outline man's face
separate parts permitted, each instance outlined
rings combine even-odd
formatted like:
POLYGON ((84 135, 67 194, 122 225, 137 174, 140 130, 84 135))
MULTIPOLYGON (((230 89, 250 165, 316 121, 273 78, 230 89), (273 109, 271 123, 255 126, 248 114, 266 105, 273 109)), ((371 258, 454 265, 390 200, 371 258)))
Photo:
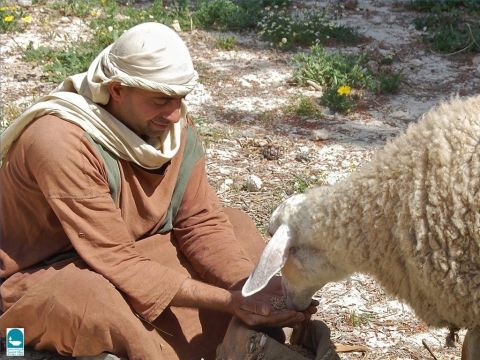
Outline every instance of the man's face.
POLYGON ((181 116, 180 110, 182 97, 170 97, 164 94, 137 88, 122 86, 118 92, 118 97, 116 100, 116 111, 115 116, 133 131, 140 136, 146 136, 153 137, 160 136, 170 125, 179 121, 181 116))

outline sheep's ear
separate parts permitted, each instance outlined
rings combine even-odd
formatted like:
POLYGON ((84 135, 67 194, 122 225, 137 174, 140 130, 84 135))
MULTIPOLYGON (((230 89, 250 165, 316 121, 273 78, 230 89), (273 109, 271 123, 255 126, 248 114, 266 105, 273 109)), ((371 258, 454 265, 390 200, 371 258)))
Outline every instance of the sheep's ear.
POLYGON ((242 296, 250 296, 263 289, 274 275, 281 270, 285 262, 288 253, 289 241, 291 237, 291 233, 290 228, 286 225, 280 225, 271 239, 265 248, 257 265, 247 280, 242 289, 242 296))

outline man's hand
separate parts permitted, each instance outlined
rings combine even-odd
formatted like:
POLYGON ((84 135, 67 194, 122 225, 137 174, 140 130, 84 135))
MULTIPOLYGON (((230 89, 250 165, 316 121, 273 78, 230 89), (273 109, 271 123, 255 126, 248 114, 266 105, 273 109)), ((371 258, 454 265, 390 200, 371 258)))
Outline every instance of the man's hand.
POLYGON ((262 291, 249 297, 243 297, 240 290, 236 290, 230 291, 191 279, 186 279, 170 304, 174 306, 204 308, 220 311, 227 312, 237 317, 250 327, 282 327, 287 326, 292 327, 311 317, 316 311, 317 301, 312 301, 311 306, 302 312, 289 309, 274 309, 272 302, 272 297, 283 297, 283 292, 281 282, 281 277, 275 276, 262 291))
POLYGON ((233 292, 232 297, 232 301, 230 307, 230 312, 241 320, 250 327, 292 327, 306 320, 309 320, 312 314, 316 312, 317 301, 312 300, 311 306, 302 312, 289 309, 275 309, 272 303, 272 298, 284 297, 281 281, 281 277, 275 275, 269 283, 267 287, 260 292, 249 297, 243 297, 240 291, 233 292))

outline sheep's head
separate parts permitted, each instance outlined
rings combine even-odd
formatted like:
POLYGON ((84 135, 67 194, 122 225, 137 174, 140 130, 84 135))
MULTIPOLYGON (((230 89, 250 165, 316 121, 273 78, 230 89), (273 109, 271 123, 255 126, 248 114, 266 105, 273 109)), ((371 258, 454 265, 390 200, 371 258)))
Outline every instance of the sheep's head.
POLYGON ((242 290, 243 296, 249 296, 263 289, 268 283, 273 276, 281 270, 283 275, 282 280, 285 293, 287 297, 287 303, 289 307, 299 310, 303 310, 308 307, 315 292, 328 282, 343 277, 344 273, 331 264, 321 251, 315 248, 299 245, 291 246, 291 241, 292 237, 291 230, 287 225, 281 225, 277 230, 263 252, 259 262, 245 284, 242 290))
MULTIPOLYGON (((337 280, 346 274, 335 266, 328 259, 328 249, 322 249, 319 242, 314 248, 309 241, 305 241, 305 235, 287 224, 295 222, 293 218, 298 219, 299 210, 307 199, 303 194, 291 198, 278 207, 272 216, 269 230, 275 232, 272 238, 264 250, 258 264, 243 287, 242 292, 244 296, 252 295, 265 287, 273 276, 281 270, 284 289, 287 296, 287 303, 289 307, 302 310, 308 307, 315 292, 328 282, 337 280)), ((313 231, 308 229, 304 232, 313 231)))

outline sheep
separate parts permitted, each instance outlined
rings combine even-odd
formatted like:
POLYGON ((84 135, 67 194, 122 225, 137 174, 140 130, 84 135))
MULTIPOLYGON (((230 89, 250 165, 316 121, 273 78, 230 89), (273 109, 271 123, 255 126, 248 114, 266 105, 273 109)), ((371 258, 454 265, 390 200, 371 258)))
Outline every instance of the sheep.
POLYGON ((339 281, 355 272, 370 274, 391 294, 410 305, 418 317, 432 327, 469 328, 464 342, 462 359, 480 360, 480 95, 468 98, 453 98, 428 111, 417 123, 409 126, 406 132, 388 143, 374 155, 373 159, 347 178, 332 186, 312 188, 303 194, 293 196, 278 207, 272 215, 269 231, 275 234, 266 247, 259 262, 242 289, 243 295, 248 296, 262 289, 277 272, 281 269, 288 305, 299 310, 307 308, 315 292, 329 282, 339 281))

